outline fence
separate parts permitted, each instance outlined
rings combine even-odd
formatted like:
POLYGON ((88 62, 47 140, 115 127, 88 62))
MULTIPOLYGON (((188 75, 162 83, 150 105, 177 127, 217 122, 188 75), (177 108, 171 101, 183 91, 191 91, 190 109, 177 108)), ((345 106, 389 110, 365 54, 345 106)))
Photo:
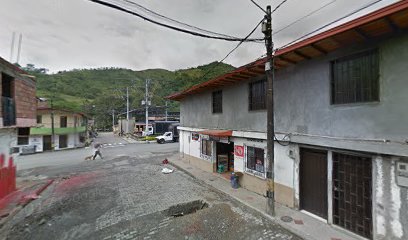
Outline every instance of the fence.
POLYGON ((13 158, 11 156, 8 160, 8 165, 5 165, 6 160, 4 154, 1 154, 0 157, 0 199, 1 199, 6 196, 12 192, 16 190, 16 167, 13 162, 13 158))

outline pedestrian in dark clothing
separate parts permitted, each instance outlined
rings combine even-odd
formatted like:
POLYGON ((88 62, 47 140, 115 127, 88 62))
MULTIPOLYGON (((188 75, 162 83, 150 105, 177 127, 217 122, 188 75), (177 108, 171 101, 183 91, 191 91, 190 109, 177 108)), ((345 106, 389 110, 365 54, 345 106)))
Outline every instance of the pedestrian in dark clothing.
POLYGON ((102 160, 103 158, 101 152, 101 145, 98 143, 97 142, 94 146, 94 153, 93 160, 95 160, 96 156, 99 155, 102 160))

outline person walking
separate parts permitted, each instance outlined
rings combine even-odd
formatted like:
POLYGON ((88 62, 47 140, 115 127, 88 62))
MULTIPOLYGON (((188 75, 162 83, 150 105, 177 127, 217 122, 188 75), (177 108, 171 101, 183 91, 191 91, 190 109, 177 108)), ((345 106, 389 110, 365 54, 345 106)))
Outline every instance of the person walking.
POLYGON ((101 152, 101 144, 97 143, 95 143, 94 146, 94 152, 93 159, 91 160, 95 160, 96 156, 99 155, 102 160, 103 158, 101 152))

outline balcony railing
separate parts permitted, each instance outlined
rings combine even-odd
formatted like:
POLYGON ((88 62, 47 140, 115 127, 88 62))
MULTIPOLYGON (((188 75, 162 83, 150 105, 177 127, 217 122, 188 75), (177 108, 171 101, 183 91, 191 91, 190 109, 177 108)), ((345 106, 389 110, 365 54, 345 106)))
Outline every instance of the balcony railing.
POLYGON ((11 126, 16 125, 16 119, 15 104, 15 100, 12 98, 5 97, 1 97, 2 103, 2 110, 3 126, 11 126))

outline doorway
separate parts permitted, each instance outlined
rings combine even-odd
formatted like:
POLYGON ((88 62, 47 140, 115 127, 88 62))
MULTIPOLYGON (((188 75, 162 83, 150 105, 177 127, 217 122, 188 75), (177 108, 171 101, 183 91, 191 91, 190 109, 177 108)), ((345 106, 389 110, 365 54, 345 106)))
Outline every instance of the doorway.
POLYGON ((67 143, 67 135, 59 135, 59 146, 60 150, 62 148, 67 148, 68 144, 67 143))
POLYGON ((372 165, 371 158, 333 152, 333 223, 355 233, 370 239, 372 238, 372 165))
POLYGON ((327 179, 327 151, 316 150, 312 149, 301 148, 300 155, 300 165, 299 170, 300 178, 300 186, 299 190, 300 198, 300 209, 304 210, 322 218, 327 219, 328 215, 327 186, 328 186, 327 179))
POLYGON ((51 135, 44 135, 43 138, 43 151, 48 151, 52 150, 52 140, 51 135))
POLYGON ((234 143, 232 142, 228 143, 216 142, 216 164, 217 172, 230 172, 234 171, 234 143), (222 169, 219 168, 224 168, 222 169))

